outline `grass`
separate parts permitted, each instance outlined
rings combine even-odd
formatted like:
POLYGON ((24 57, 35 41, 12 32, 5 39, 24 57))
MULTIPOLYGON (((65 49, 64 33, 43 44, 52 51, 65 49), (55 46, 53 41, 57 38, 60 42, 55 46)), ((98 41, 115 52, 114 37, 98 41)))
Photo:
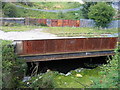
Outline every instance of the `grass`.
MULTIPOLYGON (((98 67, 94 69, 84 69, 82 70, 80 69, 82 68, 79 68, 76 70, 73 70, 67 73, 71 73, 70 74, 66 76, 66 74, 57 72, 58 71, 49 71, 45 73, 40 74, 39 73, 37 77, 35 76, 34 75, 30 81, 28 81, 31 85, 30 84, 30 88, 37 88, 35 87, 46 88, 44 87, 48 88, 52 88, 48 86, 53 86, 53 88, 87 88, 91 86, 89 85, 93 84, 93 81, 91 79, 92 77, 96 77, 96 78, 100 76, 98 73, 100 70, 100 68, 98 67), (78 74, 82 76, 80 77, 76 76, 79 75, 78 74), (81 70, 79 73, 77 70, 81 70)), ((25 83, 27 83, 26 81, 25 83)))
POLYGON ((93 81, 91 81, 91 78, 94 77, 99 77, 98 73, 100 68, 99 67, 95 69, 85 69, 80 72, 76 72, 75 70, 71 71, 71 74, 68 76, 58 74, 55 78, 56 86, 58 88, 88 88, 92 83, 93 85, 93 81), (79 74, 83 76, 82 77, 78 77, 75 75, 79 74))
POLYGON ((81 12, 82 11, 73 11, 65 13, 62 14, 62 18, 61 15, 61 13, 47 12, 40 11, 28 10, 20 8, 17 8, 17 9, 19 13, 19 17, 28 17, 29 16, 31 18, 35 18, 48 19, 67 19, 78 20, 84 17, 82 15, 81 12), (74 14, 78 13, 77 14, 77 15, 74 14))
POLYGON ((85 28, 81 27, 77 27, 79 28, 73 27, 41 27, 45 29, 43 32, 45 32, 49 33, 54 34, 61 37, 64 36, 71 37, 76 36, 74 37, 78 36, 82 36, 80 35, 85 36, 93 36, 91 35, 95 36, 93 35, 99 36, 101 34, 111 34, 118 33, 118 29, 109 29, 103 30, 105 29, 99 30, 96 28, 91 28, 83 27, 85 28))
POLYGON ((108 35, 100 35, 103 34, 111 34, 118 33, 118 29, 109 29, 103 30, 105 29, 99 30, 96 28, 79 27, 75 28, 77 27, 50 27, 36 26, 24 26, 20 25, 22 26, 4 26, 0 27, 2 31, 8 32, 15 31, 26 31, 35 29, 40 28, 44 29, 42 31, 42 32, 54 34, 60 37, 77 37, 81 36, 85 37, 83 36, 88 37, 105 37, 108 35))
POLYGON ((39 26, 4 26, 0 27, 2 30, 3 31, 7 32, 16 31, 26 31, 34 29, 39 28, 39 26))
POLYGON ((30 8, 36 9, 40 9, 53 10, 58 10, 67 9, 76 8, 81 6, 81 4, 77 2, 34 2, 32 7, 27 6, 19 3, 15 3, 25 7, 30 8))
MULTIPOLYGON (((81 11, 82 10, 77 11, 73 11, 65 13, 62 13, 62 16, 61 13, 62 12, 57 13, 51 12, 37 11, 32 10, 28 9, 27 9, 16 7, 16 9, 18 13, 17 17, 27 17, 34 18, 49 19, 69 19, 76 20, 77 19, 78 20, 82 18, 83 18, 81 11)), ((57 5, 55 6, 59 5, 59 2, 58 4, 56 3, 45 3, 45 4, 41 2, 37 3, 38 4, 34 3, 35 4, 34 7, 29 7, 26 5, 22 5, 23 7, 32 8, 39 8, 44 9, 46 7, 49 9, 53 9, 54 5, 57 5), (42 6, 44 7, 39 7, 42 6)), ((70 4, 66 2, 67 3, 60 3, 61 6, 63 4, 62 8, 60 9, 67 9, 71 8, 80 7, 79 5, 81 5, 79 3, 75 4, 77 3, 70 3, 70 4)), ((16 4, 18 4, 17 2, 16 4)), ((4 9, 3 10, 4 12, 4 9)))

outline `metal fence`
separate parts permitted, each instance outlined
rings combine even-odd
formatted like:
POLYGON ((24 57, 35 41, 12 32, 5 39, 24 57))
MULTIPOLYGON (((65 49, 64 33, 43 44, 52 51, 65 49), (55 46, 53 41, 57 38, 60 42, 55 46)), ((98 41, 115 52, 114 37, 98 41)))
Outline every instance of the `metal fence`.
MULTIPOLYGON (((81 25, 80 23, 80 27, 95 27, 95 21, 90 19, 80 19, 81 25)), ((113 20, 113 21, 109 23, 107 28, 120 28, 120 25, 118 25, 120 22, 120 20, 113 20)))
POLYGON ((2 23, 6 23, 4 22, 11 23, 16 23, 23 24, 24 26, 25 22, 25 18, 0 18, 1 21, 2 19, 2 23))
MULTIPOLYGON (((69 20, 57 19, 43 19, 29 18, 0 18, 4 24, 4 22, 13 23, 17 23, 25 25, 39 25, 43 24, 51 27, 95 27, 95 23, 94 20, 88 19, 73 20, 69 20)), ((109 23, 107 28, 120 28, 120 25, 118 25, 120 22, 120 20, 114 20, 110 23, 109 23)))

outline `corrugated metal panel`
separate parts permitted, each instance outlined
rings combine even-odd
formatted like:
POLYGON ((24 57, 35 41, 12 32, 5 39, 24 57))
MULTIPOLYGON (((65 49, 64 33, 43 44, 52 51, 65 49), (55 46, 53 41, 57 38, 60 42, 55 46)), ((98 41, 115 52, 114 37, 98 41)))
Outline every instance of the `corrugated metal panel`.
POLYGON ((54 19, 52 19, 51 22, 51 26, 55 27, 58 26, 58 20, 54 19))
POLYGON ((58 20, 58 26, 61 27, 62 27, 62 24, 63 20, 58 20))
POLYGON ((40 23, 41 25, 41 23, 46 24, 46 19, 38 19, 38 22, 36 23, 40 23))
POLYGON ((80 20, 76 20, 76 27, 79 27, 80 25, 80 20))
POLYGON ((51 19, 47 19, 46 24, 48 25, 46 26, 51 26, 51 19))
POLYGON ((69 20, 63 20, 63 26, 69 26, 69 20))
POLYGON ((74 20, 69 20, 69 26, 72 27, 74 26, 74 20))

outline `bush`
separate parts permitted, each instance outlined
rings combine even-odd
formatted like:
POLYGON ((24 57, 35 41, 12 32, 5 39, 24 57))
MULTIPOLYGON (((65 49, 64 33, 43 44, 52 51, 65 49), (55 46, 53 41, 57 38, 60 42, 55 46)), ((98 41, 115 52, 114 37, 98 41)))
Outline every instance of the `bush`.
POLYGON ((27 87, 32 88, 36 88, 34 89, 43 88, 55 88, 54 78, 56 74, 54 72, 50 71, 48 72, 46 72, 46 73, 42 75, 41 73, 41 75, 37 75, 32 77, 31 78, 30 80, 25 82, 22 87, 24 87, 29 88, 27 87))
POLYGON ((81 9, 83 17, 86 19, 90 18, 88 16, 90 6, 93 5, 97 4, 97 2, 84 2, 86 3, 81 6, 84 8, 81 9))
POLYGON ((101 76, 102 77, 96 78, 91 79, 94 81, 94 84, 90 87, 95 88, 118 88, 119 86, 119 81, 120 81, 118 77, 119 68, 118 65, 118 60, 120 59, 119 55, 120 57, 120 52, 119 54, 118 49, 116 49, 115 52, 116 53, 115 56, 112 57, 112 61, 111 59, 109 63, 110 64, 104 65, 101 67, 101 71, 99 72, 101 76))
POLYGON ((96 26, 99 27, 100 27, 104 28, 108 26, 108 25, 112 20, 115 13, 115 11, 112 7, 112 6, 107 4, 103 2, 99 2, 101 3, 97 3, 96 5, 90 7, 90 10, 89 8, 90 12, 88 14, 88 16, 89 18, 94 20, 96 22, 96 26))
POLYGON ((21 60, 16 57, 18 56, 14 54, 14 46, 10 44, 13 42, 9 41, 2 41, 2 87, 5 88, 15 88, 19 87, 19 83, 20 85, 19 81, 22 80, 23 76, 24 78, 24 74, 26 70, 27 65, 26 64, 24 60, 21 60))
POLYGON ((9 3, 7 3, 4 7, 3 9, 4 13, 5 16, 10 17, 15 17, 19 16, 19 14, 16 7, 13 5, 9 3))

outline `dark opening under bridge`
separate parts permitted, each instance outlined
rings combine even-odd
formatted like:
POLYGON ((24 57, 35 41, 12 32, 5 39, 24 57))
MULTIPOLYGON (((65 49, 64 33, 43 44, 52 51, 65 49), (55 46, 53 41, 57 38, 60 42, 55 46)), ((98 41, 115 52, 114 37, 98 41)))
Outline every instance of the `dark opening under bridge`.
POLYGON ((15 41, 16 43, 16 53, 20 56, 18 57, 26 59, 26 62, 45 61, 55 60, 68 59, 77 58, 94 57, 105 56, 114 55, 114 50, 117 44, 118 37, 102 37, 100 38, 61 38, 49 39, 31 40, 19 40, 15 41))

